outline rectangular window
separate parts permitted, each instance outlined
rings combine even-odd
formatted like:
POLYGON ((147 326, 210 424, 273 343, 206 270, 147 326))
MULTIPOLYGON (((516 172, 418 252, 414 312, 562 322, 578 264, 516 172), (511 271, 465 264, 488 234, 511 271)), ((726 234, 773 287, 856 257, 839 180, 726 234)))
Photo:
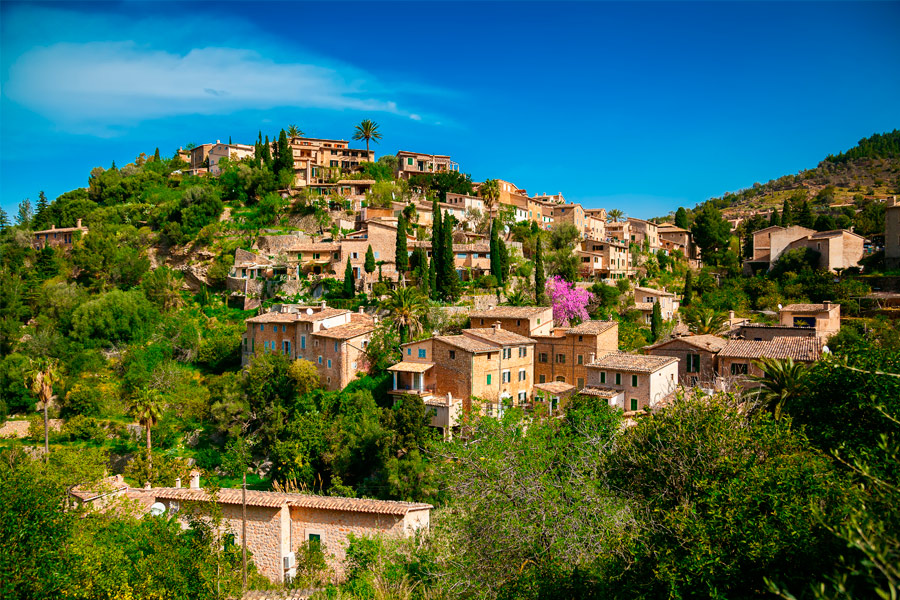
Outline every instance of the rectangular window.
POLYGON ((525 403, 527 399, 527 393, 523 391, 524 392, 519 392, 518 397, 519 403, 525 403))
POLYGON ((339 342, 335 341, 333 346, 334 350, 334 352, 338 352, 339 350, 339 342))
POLYGON ((260 331, 264 331, 264 324, 260 324, 260 331))
POLYGON ((451 360, 455 360, 455 351, 451 350, 450 352, 449 350, 449 357, 451 360))
POLYGON ((290 355, 291 350, 290 345, 290 341, 284 341, 283 344, 283 350, 284 354, 290 355))
POLYGON ((251 352, 255 352, 255 339, 251 339, 251 352))
POLYGON ((412 352, 412 348, 407 348, 407 355, 410 356, 411 356, 412 352))
POLYGON ((636 375, 632 375, 631 384, 632 387, 637 387, 638 385, 638 376, 636 375))
POLYGON ((521 381, 525 381, 527 377, 527 373, 525 369, 520 369, 519 371, 519 375, 518 380, 521 381))
POLYGON ((374 251, 373 254, 375 259, 379 259, 379 253, 378 251, 374 251))
POLYGON ((487 374, 486 377, 486 385, 491 386, 492 376, 491 374, 487 374))
POLYGON ((745 363, 733 363, 731 366, 731 375, 746 375, 748 372, 748 365, 745 363))
POLYGON ((630 406, 631 411, 635 411, 638 410, 638 400, 633 398, 632 398, 630 402, 631 404, 631 408, 630 406))
POLYGON ((580 389, 584 387, 584 379, 582 378, 578 378, 577 381, 577 388, 580 389))
POLYGON ((330 368, 332 367, 332 361, 333 360, 329 359, 327 361, 327 367, 330 368))
POLYGON ((615 376, 615 384, 617 385, 621 385, 621 375, 620 373, 616 373, 615 376))
POLYGON ((301 337, 301 349, 305 349, 306 347, 306 337, 307 336, 303 335, 301 337))
POLYGON ((537 318, 537 324, 540 325, 541 323, 541 319, 539 318, 537 318))
POLYGON ((539 375, 539 383, 544 383, 546 382, 546 378, 545 375, 539 375))
POLYGON ((606 372, 600 372, 600 382, 601 384, 605 384, 606 382, 606 372))
POLYGON ((563 354, 557 354, 556 361, 557 363, 561 364, 565 364, 565 355, 563 354))
POLYGON ((418 357, 423 359, 426 358, 426 349, 419 349, 418 352, 418 357))
POLYGON ((504 370, 502 373, 502 383, 509 383, 511 380, 511 375, 509 370, 504 370))
POLYGON ((577 364, 579 365, 583 365, 583 355, 578 355, 577 358, 577 364))
POLYGON ((411 165, 410 166, 414 164, 413 161, 414 160, 412 157, 408 157, 407 160, 407 165, 411 165))
POLYGON ((542 363, 547 363, 548 361, 548 354, 546 353, 539 353, 539 362, 542 363))
POLYGON ((320 534, 312 534, 312 533, 308 535, 308 542, 312 542, 317 544, 321 542, 321 538, 320 534))
POLYGON ((286 332, 286 325, 282 325, 282 332, 286 332))
POLYGON ((320 355, 319 354, 317 361, 320 366, 323 362, 323 357, 320 355))
POLYGON ((687 373, 699 373, 700 354, 687 354, 687 373))

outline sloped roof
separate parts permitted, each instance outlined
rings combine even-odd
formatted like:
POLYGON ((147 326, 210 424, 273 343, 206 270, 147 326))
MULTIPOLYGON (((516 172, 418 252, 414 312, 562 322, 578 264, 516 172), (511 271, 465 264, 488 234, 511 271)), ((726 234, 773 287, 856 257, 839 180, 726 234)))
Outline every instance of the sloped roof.
POLYGON ((467 329, 463 330, 464 334, 472 336, 500 345, 512 345, 535 344, 533 339, 501 328, 495 329, 492 326, 487 328, 483 328, 467 329))
MULTIPOLYGON (((793 312, 823 312, 827 310, 824 304, 810 303, 798 303, 785 306, 780 311, 793 312)), ((832 303, 831 308, 835 307, 840 305, 832 303)))
POLYGON ((287 251, 294 252, 314 252, 318 251, 325 252, 331 252, 340 250, 340 244, 328 242, 320 242, 318 243, 304 243, 296 244, 288 248, 287 251))
POLYGON ((579 393, 584 395, 603 398, 607 400, 625 392, 622 390, 617 390, 610 388, 591 386, 583 387, 579 393))
POLYGON ((477 310, 469 313, 471 318, 529 318, 541 315, 551 308, 547 307, 535 306, 496 306, 485 310, 477 310))
MULTIPOLYGON (((398 515, 402 516, 411 511, 431 509, 430 504, 338 497, 331 497, 292 493, 284 493, 250 490, 246 491, 246 502, 248 506, 279 508, 286 505, 294 507, 353 512, 398 515)), ((201 502, 211 500, 205 490, 189 488, 155 488, 153 492, 157 499, 201 502)), ((216 501, 225 504, 242 504, 241 489, 222 488, 215 497, 216 501)))
POLYGON ((554 381, 550 382, 534 384, 534 388, 538 390, 545 391, 552 394, 563 394, 575 390, 575 386, 564 382, 554 381))
POLYGON ((620 353, 616 352, 597 358, 594 362, 587 365, 589 367, 641 373, 652 373, 670 364, 678 362, 678 358, 665 356, 643 355, 620 353))
POLYGON ((292 323, 298 320, 298 314, 294 313, 268 312, 245 320, 246 323, 292 323))
POLYGON ((634 308, 638 310, 645 311, 653 311, 653 302, 634 302, 634 308))
POLYGON ((580 334, 594 335, 606 332, 607 331, 618 326, 618 321, 611 321, 589 320, 590 321, 585 321, 573 327, 566 329, 564 333, 571 334, 580 334))
POLYGON ((719 353, 719 357, 757 359, 761 358, 784 359, 791 358, 797 361, 806 362, 812 362, 818 360, 821 354, 821 342, 816 338, 786 336, 784 337, 776 337, 769 341, 731 340, 719 353))
POLYGON ((709 351, 715 353, 721 351, 729 341, 725 339, 714 335, 704 335, 695 335, 673 338, 648 347, 650 349, 662 348, 676 342, 680 342, 688 344, 703 350, 709 351))
POLYGON ((481 353, 497 351, 497 347, 486 342, 463 335, 454 335, 452 336, 435 336, 433 339, 472 353, 481 353))
POLYGON ((367 322, 361 320, 327 329, 322 329, 312 335, 319 337, 338 339, 349 339, 370 333, 374 330, 374 325, 371 321, 367 322))
POLYGON ((658 296, 667 297, 675 297, 676 294, 662 290, 657 290, 652 288, 642 287, 635 287, 633 292, 638 292, 638 291, 658 296))
POLYGON ((350 310, 327 307, 311 314, 307 314, 303 313, 299 314, 297 320, 307 322, 313 322, 348 313, 350 310))
POLYGON ((396 372, 400 372, 423 373, 433 367, 435 363, 421 363, 405 361, 402 361, 386 369, 389 371, 396 372))

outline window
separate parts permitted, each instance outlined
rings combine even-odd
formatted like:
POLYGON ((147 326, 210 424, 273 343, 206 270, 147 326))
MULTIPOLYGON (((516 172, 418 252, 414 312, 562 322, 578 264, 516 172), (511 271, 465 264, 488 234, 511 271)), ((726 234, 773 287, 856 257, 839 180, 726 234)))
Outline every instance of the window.
POLYGON ((583 365, 583 355, 578 355, 577 358, 577 364, 579 365, 583 365))
POLYGON ((580 389, 584 387, 584 379, 582 378, 578 378, 577 381, 577 385, 576 387, 580 389))
POLYGON ((638 385, 638 376, 636 375, 632 375, 631 382, 631 386, 633 387, 637 387, 638 385))
POLYGON ((373 254, 375 259, 379 259, 379 253, 378 251, 374 251, 373 254))
POLYGON ((541 319, 539 318, 537 318, 537 324, 540 325, 541 323, 541 319))
POLYGON ((262 324, 260 324, 260 331, 264 331, 264 325, 262 324))
POLYGON ((548 361, 548 354, 546 353, 539 353, 539 362, 542 363, 547 363, 548 361))
POLYGON ((414 164, 413 162, 413 158, 412 157, 408 157, 407 160, 407 165, 411 165, 410 166, 414 164))
POLYGON ((410 356, 411 356, 412 350, 412 348, 407 348, 407 355, 410 356))
POLYGON ((600 372, 600 382, 601 384, 605 384, 606 382, 606 372, 600 372))
POLYGON ((306 347, 306 337, 307 336, 303 335, 301 337, 301 349, 305 349, 306 347))
POLYGON ((501 375, 501 379, 502 383, 509 383, 511 380, 511 375, 509 370, 504 370, 501 375))
POLYGON ((539 375, 539 383, 544 383, 546 382, 546 378, 545 375, 539 375))
POLYGON ((520 404, 524 404, 526 402, 527 398, 527 393, 523 391, 524 392, 519 392, 518 396, 518 400, 520 404))
POLYGON ((251 339, 251 352, 255 352, 255 339, 251 339))
POLYGON ((578 337, 578 342, 582 342, 583 341, 583 337, 584 336, 580 335, 578 337))
POLYGON ((419 349, 418 352, 418 358, 426 358, 427 351, 425 350, 427 349, 419 349))
POLYGON ((291 349, 290 345, 290 341, 283 341, 283 353, 286 354, 290 355, 291 349))
POLYGON ((317 543, 317 544, 321 542, 321 536, 320 534, 316 534, 310 533, 308 536, 308 541, 310 542, 317 543))
POLYGON ((339 350, 339 342, 335 341, 333 346, 334 350, 334 352, 338 352, 339 350))
POLYGON ((631 411, 635 411, 638 410, 638 400, 633 398, 632 398, 630 402, 631 404, 631 408, 630 406, 631 411))
POLYGON ((524 346, 519 348, 519 357, 527 357, 527 352, 528 348, 524 346))
POLYGON ((320 355, 319 354, 317 361, 320 366, 323 362, 323 357, 320 355))
POLYGON ((565 382, 565 377, 563 376, 557 376, 556 379, 557 382, 565 382))
POLYGON ((521 325, 521 323, 519 319, 516 320, 516 325, 519 326, 521 325))
POLYGON ((620 373, 616 373, 615 376, 615 384, 617 385, 621 385, 621 375, 620 373))
POLYGON ((525 381, 527 377, 527 373, 525 369, 520 369, 519 372, 518 380, 521 381, 525 381))
POLYGON ((746 375, 748 372, 748 365, 745 363, 733 363, 731 366, 731 375, 746 375))
POLYGON ((286 325, 282 325, 282 332, 286 332, 286 325))
POLYGON ((358 257, 358 253, 356 252, 352 252, 351 254, 351 258, 353 259, 357 259, 358 257))
POLYGON ((327 361, 327 367, 330 368, 332 367, 332 361, 333 360, 329 359, 327 361))
POLYGON ((565 355, 563 354, 557 354, 556 361, 557 363, 561 364, 565 364, 565 355))
POLYGON ((456 351, 452 350, 450 351, 449 352, 449 357, 451 360, 455 360, 455 352, 456 351))
POLYGON ((490 386, 492 381, 492 376, 491 374, 487 374, 486 377, 486 385, 490 386))
POLYGON ((698 354, 687 354, 687 373, 698 373, 699 369, 700 355, 698 354))

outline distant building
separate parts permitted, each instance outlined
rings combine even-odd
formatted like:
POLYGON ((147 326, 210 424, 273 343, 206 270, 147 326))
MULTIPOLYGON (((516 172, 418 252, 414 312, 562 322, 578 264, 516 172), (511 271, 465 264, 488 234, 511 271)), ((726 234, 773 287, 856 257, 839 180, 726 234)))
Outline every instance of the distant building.
POLYGON ((374 162, 374 150, 355 149, 349 148, 349 142, 342 140, 301 137, 293 137, 289 142, 293 155, 295 176, 294 187, 305 187, 312 186, 315 192, 324 193, 335 188, 346 187, 349 195, 360 190, 353 190, 351 186, 358 185, 352 179, 334 184, 329 182, 340 179, 342 174, 358 172, 361 164, 367 162, 374 162))
POLYGON ((808 248, 818 253, 819 257, 818 267, 824 270, 833 271, 857 266, 864 253, 865 238, 847 230, 837 230, 820 232, 799 226, 784 227, 773 226, 754 232, 753 237, 753 257, 744 263, 746 274, 761 270, 770 270, 786 251, 802 248, 808 248))
POLYGON ((674 396, 678 383, 678 358, 666 356, 640 355, 620 353, 616 352, 605 355, 587 365, 588 377, 588 385, 580 392, 586 395, 599 397, 605 400, 612 406, 616 406, 627 412, 652 408, 674 396))
POLYGON ((572 327, 556 327, 548 334, 532 334, 536 343, 535 350, 536 355, 534 369, 536 383, 562 382, 574 385, 577 390, 584 388, 588 379, 587 365, 598 357, 618 351, 618 321, 595 321, 591 320, 572 327))
POLYGON ((42 249, 48 246, 65 250, 71 249, 75 241, 88 233, 88 228, 82 225, 82 219, 77 219, 75 227, 61 228, 56 228, 53 224, 48 230, 35 231, 33 234, 33 241, 35 248, 42 249))
POLYGON ((779 319, 781 326, 802 328, 813 327, 818 338, 826 340, 839 331, 841 325, 840 304, 827 301, 820 304, 791 304, 779 309, 779 319))
POLYGON ((679 308, 679 300, 675 294, 662 290, 656 290, 651 288, 639 287, 634 287, 633 294, 635 301, 635 308, 641 311, 643 319, 646 324, 650 324, 652 320, 653 305, 659 303, 662 319, 667 321, 673 319, 679 308))
POLYGON ((447 155, 428 154, 406 151, 400 151, 396 154, 398 161, 396 177, 400 179, 408 179, 413 175, 420 174, 446 172, 452 171, 459 172, 459 165, 455 162, 447 155))
POLYGON ((554 325, 552 307, 530 306, 492 306, 485 310, 474 310, 469 313, 470 320, 472 327, 488 327, 496 322, 500 322, 502 329, 528 337, 539 335, 551 335, 554 325))
POLYGON ((818 338, 790 337, 777 337, 769 341, 731 340, 717 354, 718 372, 720 379, 732 378, 745 387, 749 384, 748 376, 762 376, 762 371, 756 366, 755 362, 762 358, 769 358, 781 360, 791 358, 795 361, 810 364, 820 359, 822 348, 822 343, 818 338))

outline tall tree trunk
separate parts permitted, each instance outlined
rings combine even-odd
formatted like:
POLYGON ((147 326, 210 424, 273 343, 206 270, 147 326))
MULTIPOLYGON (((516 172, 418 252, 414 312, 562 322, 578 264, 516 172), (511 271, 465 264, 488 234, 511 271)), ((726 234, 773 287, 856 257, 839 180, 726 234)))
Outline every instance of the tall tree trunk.
POLYGON ((49 400, 45 400, 43 409, 44 425, 45 442, 44 447, 44 459, 45 465, 48 461, 49 457, 49 433, 48 412, 48 408, 49 400))
POLYGON ((148 482, 152 477, 152 463, 151 440, 151 433, 150 426, 149 422, 145 424, 146 432, 146 441, 148 461, 148 482))

